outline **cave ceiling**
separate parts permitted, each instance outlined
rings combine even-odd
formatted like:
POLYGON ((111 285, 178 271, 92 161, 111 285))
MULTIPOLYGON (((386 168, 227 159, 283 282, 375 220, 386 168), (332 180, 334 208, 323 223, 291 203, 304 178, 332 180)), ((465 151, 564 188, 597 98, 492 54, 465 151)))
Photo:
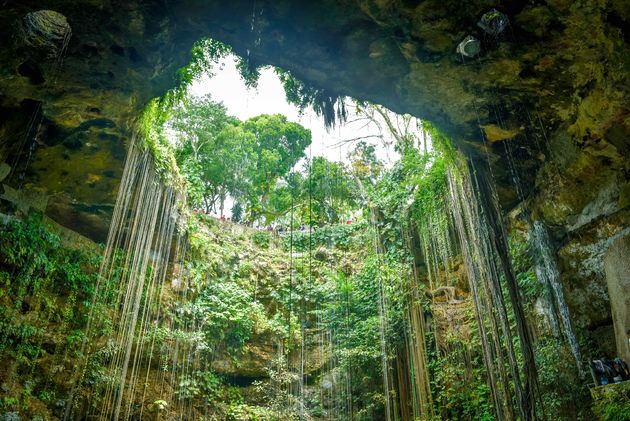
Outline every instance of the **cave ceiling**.
MULTIPOLYGON (((49 197, 45 212, 66 225, 83 218, 110 212, 122 169, 124 146, 145 103, 178 84, 177 70, 188 63, 193 42, 208 36, 230 44, 239 55, 249 57, 250 63, 275 65, 291 71, 307 84, 326 90, 332 96, 342 95, 373 101, 400 113, 407 113, 428 120, 452 137, 470 156, 491 156, 504 205, 509 208, 519 203, 508 185, 505 142, 521 141, 512 151, 528 187, 557 198, 563 194, 552 189, 583 187, 583 199, 570 199, 565 212, 540 206, 541 215, 555 224, 568 226, 612 179, 627 190, 629 144, 628 69, 630 62, 627 35, 623 31, 630 19, 630 5, 624 1, 511 1, 507 2, 431 0, 419 1, 360 0, 312 1, 93 0, 21 1, 5 0, 0 6, 0 110, 0 161, 11 163, 24 152, 19 148, 34 110, 42 108, 42 131, 25 176, 29 184, 49 197), (73 31, 63 61, 26 42, 20 26, 26 14, 41 10, 53 10, 64 16, 73 31), (477 25, 483 15, 496 7, 510 22, 498 35, 489 33, 477 25), (458 44, 469 35, 479 40, 480 54, 468 58, 456 52, 458 44), (556 173, 545 173, 543 166, 555 159, 556 173), (549 142, 548 147, 536 149, 535 142, 549 142)), ((92 236, 101 238, 106 234, 102 228, 92 236)))

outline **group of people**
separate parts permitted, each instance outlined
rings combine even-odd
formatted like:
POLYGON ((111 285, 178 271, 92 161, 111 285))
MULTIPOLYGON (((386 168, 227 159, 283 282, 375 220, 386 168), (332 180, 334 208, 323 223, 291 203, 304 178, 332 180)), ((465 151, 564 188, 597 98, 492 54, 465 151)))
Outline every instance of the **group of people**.
MULTIPOLYGON (((290 231, 289 227, 278 223, 274 222, 266 226, 263 225, 259 226, 255 226, 256 228, 270 232, 280 236, 290 231)), ((238 222, 230 217, 226 217, 225 215, 220 215, 218 219, 221 222, 238 222)), ((303 223, 301 223, 299 229, 300 232, 304 232, 312 228, 303 223)), ((207 215, 211 215, 210 213, 201 209, 195 208, 192 212, 198 213, 202 213, 207 215)), ((342 224, 350 225, 354 223, 352 219, 348 219, 345 221, 340 221, 341 225, 342 224)), ((312 227, 313 230, 319 227, 312 227)))
MULTIPOLYGON (((282 235, 286 233, 290 232, 289 227, 285 227, 283 224, 279 224, 274 222, 274 223, 269 224, 266 228, 267 231, 274 233, 277 235, 282 235)), ((308 231, 312 228, 314 230, 318 228, 323 228, 324 224, 317 226, 308 226, 301 222, 299 229, 300 232, 304 232, 308 231)), ((350 225, 352 224, 352 220, 348 219, 344 224, 350 225)))
POLYGON ((617 357, 614 359, 604 358, 591 361, 591 368, 596 385, 605 385, 611 383, 616 383, 628 380, 630 380, 630 372, 626 363, 621 358, 617 357))

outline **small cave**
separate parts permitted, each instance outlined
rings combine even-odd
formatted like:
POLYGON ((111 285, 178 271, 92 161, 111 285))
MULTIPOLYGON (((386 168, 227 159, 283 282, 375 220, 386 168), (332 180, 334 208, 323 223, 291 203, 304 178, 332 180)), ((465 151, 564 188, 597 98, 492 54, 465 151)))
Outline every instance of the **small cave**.
POLYGON ((41 133, 43 134, 40 139, 45 145, 49 146, 53 146, 58 144, 62 142, 68 135, 68 131, 56 124, 52 120, 46 119, 42 122, 43 131, 42 129, 41 133))
POLYGON ((142 56, 139 53, 134 47, 131 47, 128 49, 129 53, 129 57, 132 62, 137 64, 138 63, 142 62, 143 60, 142 56))
POLYGON ((110 51, 114 54, 119 56, 123 56, 125 55, 125 51, 124 48, 116 44, 112 44, 110 47, 110 51))
POLYGON ((230 375, 225 377, 225 382, 233 386, 240 387, 247 387, 251 386, 255 382, 269 379, 267 377, 247 376, 230 375))
POLYGON ((98 57, 100 56, 100 52, 98 48, 96 46, 92 45, 84 44, 81 48, 81 53, 85 56, 89 58, 98 57))
POLYGON ((18 70, 19 75, 28 78, 29 82, 34 85, 40 85, 44 83, 45 79, 39 66, 32 59, 28 59, 19 65, 18 70))
POLYGON ((80 124, 77 130, 86 130, 92 127, 97 128, 103 129, 110 128, 115 128, 116 124, 112 120, 103 118, 88 120, 80 124))

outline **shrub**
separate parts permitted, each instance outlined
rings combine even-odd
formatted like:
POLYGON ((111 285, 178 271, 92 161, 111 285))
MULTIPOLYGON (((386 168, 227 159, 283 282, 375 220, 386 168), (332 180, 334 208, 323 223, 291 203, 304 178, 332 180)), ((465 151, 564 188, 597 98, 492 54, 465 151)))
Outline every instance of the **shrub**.
POLYGON ((269 232, 263 231, 258 231, 253 235, 252 239, 255 245, 261 248, 267 249, 269 246, 271 240, 271 236, 269 232))

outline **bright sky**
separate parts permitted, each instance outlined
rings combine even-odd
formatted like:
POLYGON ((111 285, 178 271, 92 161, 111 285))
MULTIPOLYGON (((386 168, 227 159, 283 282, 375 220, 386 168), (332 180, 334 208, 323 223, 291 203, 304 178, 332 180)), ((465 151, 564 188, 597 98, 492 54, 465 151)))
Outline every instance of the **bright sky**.
MULTIPOLYGON (((305 155, 323 156, 332 161, 347 161, 347 155, 356 143, 339 143, 344 140, 379 134, 378 127, 372 123, 366 125, 366 121, 352 122, 357 116, 352 111, 352 107, 348 107, 348 123, 336 127, 329 132, 326 130, 323 118, 319 117, 309 108, 301 114, 297 107, 288 103, 281 81, 272 68, 261 69, 257 89, 247 89, 236 67, 236 60, 234 56, 228 56, 217 64, 213 70, 214 76, 204 76, 194 82, 189 89, 189 93, 196 96, 211 95, 212 99, 225 105, 229 114, 243 120, 263 114, 283 114, 291 121, 296 122, 312 131, 312 145, 305 155)), ((389 167, 397 158, 396 152, 385 148, 378 138, 364 139, 376 147, 376 156, 389 167)), ((226 200, 226 215, 231 215, 232 199, 226 200)), ((297 164, 295 168, 302 168, 303 160, 297 164)))
MULTIPOLYGON (((214 70, 215 75, 211 77, 205 76, 194 82, 190 88, 190 93, 196 96, 210 94, 214 101, 222 102, 227 107, 228 113, 242 120, 263 114, 283 114, 291 121, 296 122, 311 130, 312 136, 312 142, 311 151, 307 150, 307 156, 310 152, 314 156, 324 156, 330 160, 337 161, 341 160, 346 161, 348 151, 352 149, 352 145, 334 146, 342 140, 379 133, 375 125, 364 126, 366 122, 355 122, 336 127, 329 132, 325 129, 323 118, 317 116, 312 110, 308 109, 301 116, 298 107, 288 103, 280 79, 271 68, 262 69, 257 89, 247 89, 236 67, 234 56, 221 60, 214 70)), ((393 152, 388 152, 382 147, 376 151, 379 158, 390 163, 394 159, 393 152)), ((366 139, 371 143, 375 143, 376 139, 366 139)), ((352 121, 354 116, 350 115, 347 121, 352 121)))

